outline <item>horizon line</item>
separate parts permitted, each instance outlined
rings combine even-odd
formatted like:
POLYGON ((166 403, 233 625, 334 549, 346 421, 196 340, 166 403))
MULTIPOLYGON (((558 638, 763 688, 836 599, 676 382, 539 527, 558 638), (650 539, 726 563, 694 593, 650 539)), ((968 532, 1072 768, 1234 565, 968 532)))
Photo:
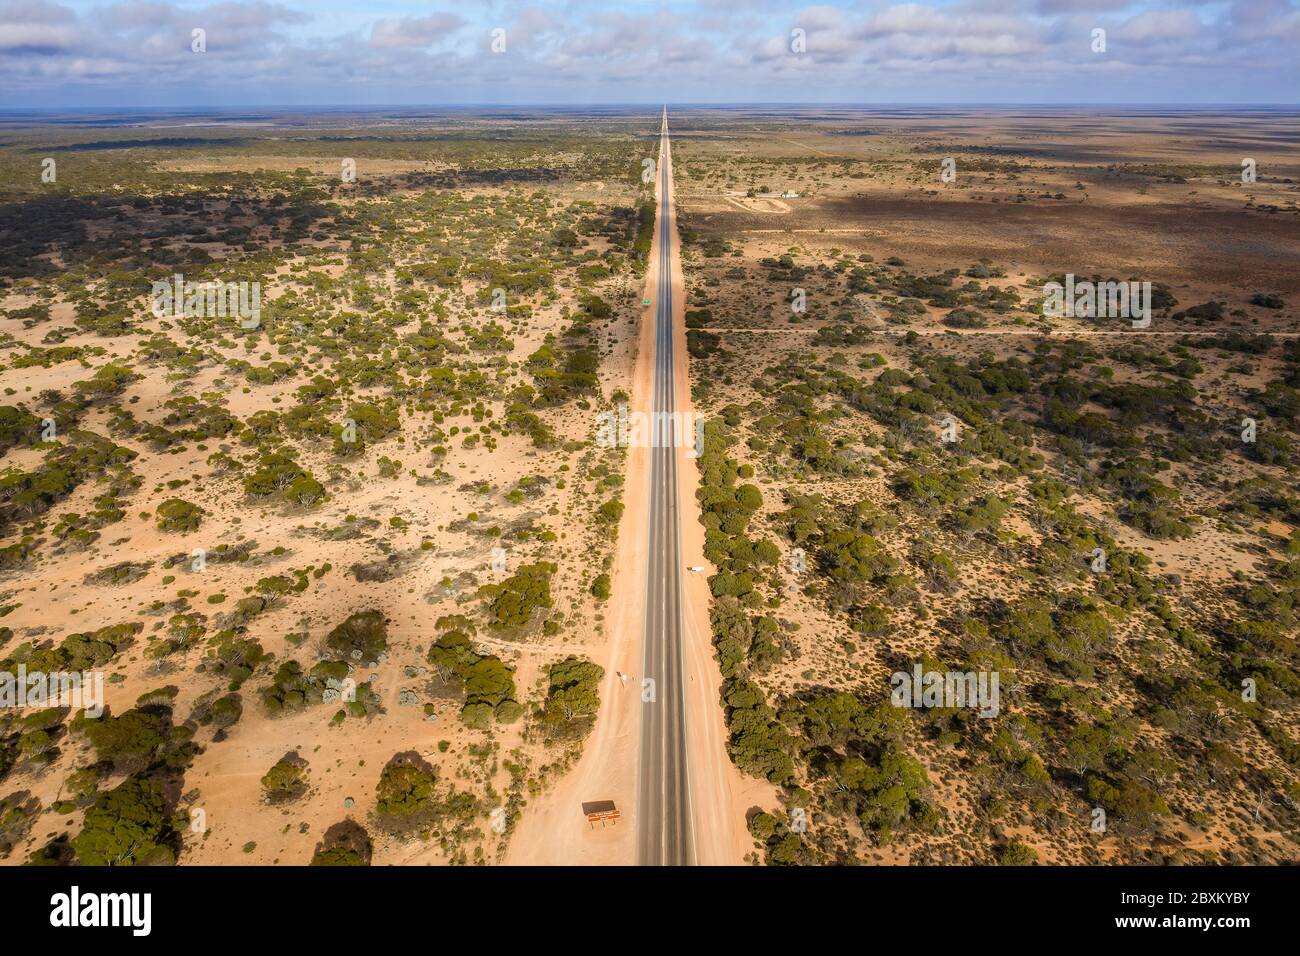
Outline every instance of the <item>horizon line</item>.
MULTIPOLYGON (((450 103, 280 104, 141 105, 123 106, 80 105, 58 106, 0 106, 0 115, 55 113, 86 111, 134 113, 150 112, 262 111, 267 112, 413 110, 469 110, 550 109, 559 110, 642 108, 662 110, 666 104, 660 101, 589 102, 450 103)), ((1146 109, 1157 108, 1216 109, 1300 109, 1300 102, 1240 102, 1168 101, 1131 102, 1082 101, 986 101, 956 102, 934 101, 889 101, 873 102, 851 101, 697 101, 666 105, 668 109, 737 109, 763 107, 880 109, 885 108, 1068 108, 1146 109)))

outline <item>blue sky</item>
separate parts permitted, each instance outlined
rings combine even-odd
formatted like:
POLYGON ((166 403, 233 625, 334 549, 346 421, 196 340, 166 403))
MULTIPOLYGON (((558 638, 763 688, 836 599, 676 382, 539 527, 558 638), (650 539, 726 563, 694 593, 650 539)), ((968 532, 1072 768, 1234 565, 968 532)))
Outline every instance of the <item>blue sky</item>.
POLYGON ((1300 0, 1165 3, 1154 0, 925 0, 917 3, 863 1, 806 5, 765 0, 666 2, 503 0, 436 4, 386 0, 185 3, 0 0, 0 108, 189 106, 822 102, 861 103, 1298 103, 1300 90, 1300 0), (206 31, 206 52, 191 51, 194 29, 206 31), (1105 30, 1105 50, 1093 50, 1095 30, 1105 30))

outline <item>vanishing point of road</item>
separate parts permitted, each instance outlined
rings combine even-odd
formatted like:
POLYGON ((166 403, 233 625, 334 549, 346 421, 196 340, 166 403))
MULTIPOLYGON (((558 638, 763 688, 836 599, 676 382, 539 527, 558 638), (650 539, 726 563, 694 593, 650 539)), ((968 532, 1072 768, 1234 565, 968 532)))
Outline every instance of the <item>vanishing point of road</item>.
POLYGON ((671 203, 671 165, 666 108, 662 122, 658 169, 658 282, 656 292, 652 447, 643 672, 651 681, 652 694, 643 690, 637 806, 637 860, 640 865, 690 865, 695 863, 690 784, 688 769, 682 655, 682 575, 677 453, 692 437, 686 435, 676 416, 672 279, 675 253, 669 226, 671 203))

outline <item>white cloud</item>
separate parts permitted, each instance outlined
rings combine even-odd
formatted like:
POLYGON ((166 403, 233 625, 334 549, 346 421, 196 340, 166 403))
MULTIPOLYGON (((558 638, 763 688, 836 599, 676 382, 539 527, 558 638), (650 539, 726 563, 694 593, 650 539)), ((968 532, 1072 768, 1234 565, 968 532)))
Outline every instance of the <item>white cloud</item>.
POLYGON ((436 13, 428 16, 378 20, 375 24, 370 35, 370 45, 377 49, 421 49, 440 43, 465 25, 466 20, 454 14, 436 13))
POLYGON ((51 55, 57 52, 74 50, 78 40, 75 12, 65 7, 40 0, 0 3, 0 52, 14 54, 51 55))
POLYGON ((1039 77, 1052 77, 1056 98, 1130 97, 1146 77, 1167 78, 1186 100, 1220 97, 1225 81, 1247 88, 1258 102, 1294 101, 1299 87, 1294 46, 1300 38, 1300 0, 1232 0, 1179 10, 1162 0, 979 0, 818 4, 690 2, 621 9, 591 0, 499 0, 493 5, 445 4, 419 16, 387 15, 394 0, 373 0, 374 14, 310 6, 307 1, 214 3, 193 7, 157 0, 90 5, 78 11, 50 0, 0 0, 0 103, 85 102, 87 89, 168 103, 199 95, 225 103, 294 102, 270 98, 296 91, 309 102, 345 102, 359 91, 384 90, 385 102, 496 101, 533 102, 570 95, 591 101, 670 97, 700 101, 741 100, 775 92, 785 99, 811 101, 872 95, 891 83, 913 98, 1007 88, 1015 98, 1034 100, 1039 77), (1112 43, 1103 58, 1090 54, 1088 43, 1094 25, 1110 30, 1112 43), (507 57, 488 51, 492 28, 507 29, 507 57), (190 53, 190 29, 207 29, 208 55, 190 53), (806 30, 806 53, 790 51, 792 27, 806 30), (1120 76, 1111 87, 1095 87, 1095 77, 1120 76))
POLYGON ((1116 32, 1116 36, 1125 42, 1137 44, 1142 44, 1165 40, 1184 39, 1196 36, 1201 31, 1201 23, 1196 14, 1186 10, 1161 10, 1141 13, 1127 21, 1116 32))

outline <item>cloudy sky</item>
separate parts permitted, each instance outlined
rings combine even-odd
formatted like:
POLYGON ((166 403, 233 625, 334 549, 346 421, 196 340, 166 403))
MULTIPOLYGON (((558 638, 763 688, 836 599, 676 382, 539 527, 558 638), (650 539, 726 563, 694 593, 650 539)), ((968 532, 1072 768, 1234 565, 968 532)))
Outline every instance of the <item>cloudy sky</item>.
POLYGON ((432 4, 392 0, 302 0, 200 3, 0 0, 0 108, 284 105, 695 103, 1174 103, 1293 104, 1300 101, 1300 0, 1237 0, 1177 3, 1148 0, 929 0, 913 4, 876 0, 808 5, 768 0, 599 0, 490 0, 432 4), (194 52, 194 30, 205 31, 206 52, 194 52), (1104 51, 1095 50, 1097 30, 1104 30, 1104 51))

